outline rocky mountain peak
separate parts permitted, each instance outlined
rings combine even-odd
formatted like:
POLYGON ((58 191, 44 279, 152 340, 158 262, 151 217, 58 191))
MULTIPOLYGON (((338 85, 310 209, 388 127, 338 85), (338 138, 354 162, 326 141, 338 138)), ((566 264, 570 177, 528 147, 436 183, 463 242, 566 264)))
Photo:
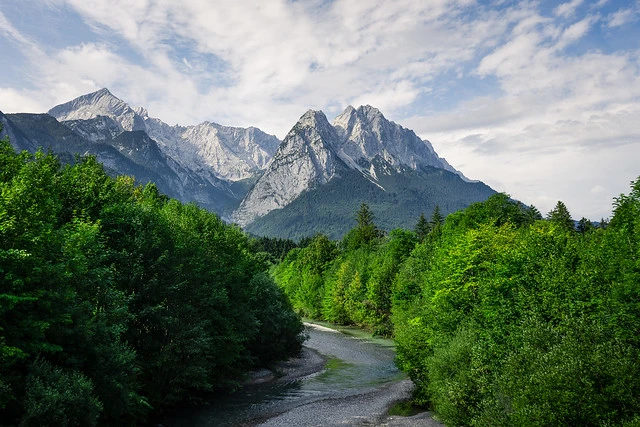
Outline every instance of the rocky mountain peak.
POLYGON ((318 111, 310 109, 302 115, 296 124, 292 129, 292 132, 299 128, 305 128, 303 127, 312 128, 325 128, 330 125, 325 115, 322 111, 318 111))
POLYGON ((248 224, 257 217, 262 216, 275 209, 282 208, 298 197, 301 193, 331 180, 336 174, 337 167, 341 162, 333 148, 339 139, 337 132, 329 123, 325 115, 320 111, 308 110, 296 123, 280 145, 266 171, 247 195, 234 215, 234 220, 242 225, 248 224))
POLYGON ((148 112, 144 107, 138 106, 132 108, 134 112, 140 116, 145 119, 149 118, 148 112))
POLYGON ((47 113, 60 121, 77 120, 89 120, 101 116, 109 117, 119 124, 123 130, 131 131, 134 130, 146 130, 144 119, 133 110, 128 104, 116 97, 107 89, 103 88, 95 92, 78 97, 73 100, 55 107, 47 113))
POLYGON ((265 133, 256 128, 247 129, 223 126, 208 121, 193 126, 171 126, 156 118, 152 118, 144 107, 131 107, 125 102, 116 97, 107 89, 103 88, 95 92, 81 96, 71 101, 52 108, 48 113, 92 141, 101 141, 116 137, 120 132, 142 130, 158 143, 163 152, 184 168, 199 171, 208 171, 218 179, 229 181, 237 181, 254 178, 270 161, 280 142, 276 137, 265 133))
POLYGON ((356 111, 359 117, 361 117, 365 120, 371 122, 376 119, 381 119, 386 120, 380 110, 376 108, 369 105, 359 106, 356 111))
MULTIPOLYGON (((403 167, 408 167, 414 169, 427 166, 456 171, 443 159, 439 158, 428 141, 420 139, 414 132, 386 119, 378 109, 369 105, 364 105, 355 109, 350 106, 340 115, 335 119, 333 124, 340 136, 340 140, 337 151, 343 161, 355 168, 370 171, 375 157, 383 161, 398 170, 403 167)), ((370 173, 375 176, 375 171, 370 173)))

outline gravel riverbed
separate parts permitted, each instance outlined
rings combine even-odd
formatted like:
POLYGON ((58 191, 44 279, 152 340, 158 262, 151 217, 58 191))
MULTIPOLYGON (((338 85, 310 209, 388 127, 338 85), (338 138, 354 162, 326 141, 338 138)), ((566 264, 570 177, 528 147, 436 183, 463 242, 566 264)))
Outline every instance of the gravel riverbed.
POLYGON ((270 369, 254 372, 241 390, 214 404, 179 415, 163 424, 169 427, 180 426, 263 426, 267 427, 312 426, 426 426, 430 427, 443 426, 432 418, 430 413, 426 412, 411 417, 389 416, 388 411, 395 403, 410 398, 413 384, 393 363, 395 353, 393 347, 362 338, 356 338, 323 326, 306 324, 305 332, 308 336, 300 356, 277 364, 270 369))

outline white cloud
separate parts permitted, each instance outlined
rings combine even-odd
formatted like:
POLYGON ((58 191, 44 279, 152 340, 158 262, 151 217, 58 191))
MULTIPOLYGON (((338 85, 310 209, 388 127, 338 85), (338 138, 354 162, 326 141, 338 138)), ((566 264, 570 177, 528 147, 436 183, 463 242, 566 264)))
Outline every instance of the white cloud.
POLYGON ((559 41, 556 47, 557 49, 564 48, 570 44, 582 38, 590 29, 591 25, 595 19, 594 17, 588 17, 584 19, 571 25, 563 31, 559 41))
POLYGON ((628 9, 621 9, 613 13, 607 17, 607 26, 613 28, 622 26, 632 22, 637 21, 637 10, 630 8, 628 9))
POLYGON ((49 108, 49 107, 37 100, 37 94, 25 92, 22 92, 12 88, 6 88, 0 87, 0 110, 4 113, 29 112, 33 112, 37 113, 49 108))
POLYGON ((575 13, 577 8, 583 3, 583 0, 571 0, 573 1, 563 3, 558 6, 554 9, 554 15, 564 17, 566 18, 570 17, 575 13))
POLYGON ((360 2, 348 0, 291 2, 283 0, 230 2, 155 0, 50 0, 56 7, 71 6, 93 28, 102 42, 43 49, 0 16, 0 36, 23 48, 30 61, 30 80, 37 90, 0 88, 1 109, 10 104, 17 110, 47 108, 104 86, 133 105, 144 105, 151 114, 168 122, 188 124, 210 119, 228 125, 255 125, 282 138, 306 108, 324 109, 330 119, 347 105, 371 104, 381 109, 385 115, 427 137, 441 154, 470 177, 481 179, 547 211, 559 198, 597 220, 610 206, 609 196, 625 191, 639 153, 640 132, 636 124, 640 111, 640 51, 629 50, 624 52, 574 51, 599 22, 614 28, 635 19, 635 9, 621 10, 603 18, 597 11, 605 2, 586 8, 581 0, 564 2, 549 13, 543 13, 536 2, 505 2, 499 9, 466 1, 375 0, 360 2), (468 81, 490 89, 466 93, 468 81), (437 95, 452 101, 440 109, 437 95), (624 156, 615 167, 615 156, 624 156), (414 117, 405 116, 413 107, 414 117))
POLYGON ((460 18, 468 2, 373 1, 364 3, 340 0, 330 3, 273 1, 258 3, 245 1, 227 2, 193 1, 179 4, 166 0, 131 2, 120 0, 67 0, 67 4, 75 8, 95 30, 113 40, 114 34, 143 58, 146 65, 137 65, 129 55, 127 60, 118 53, 118 46, 112 42, 98 46, 69 46, 53 55, 55 59, 38 58, 31 61, 49 86, 53 85, 56 103, 62 96, 78 95, 90 88, 107 86, 133 103, 147 105, 152 113, 167 121, 177 118, 181 120, 232 120, 230 124, 278 125, 272 130, 283 136, 295 118, 284 112, 360 102, 376 103, 382 109, 399 108, 411 103, 418 95, 429 91, 428 82, 475 56, 476 48, 496 43, 501 33, 513 19, 488 12, 474 20, 460 18), (218 63, 220 71, 212 72, 200 66, 194 71, 192 57, 178 50, 187 44, 194 54, 218 63), (183 91, 187 87, 182 98, 158 94, 183 91), (224 87, 213 83, 217 78, 224 81, 224 87), (188 88, 199 88, 194 94, 188 88), (278 115, 283 119, 266 118, 278 115))

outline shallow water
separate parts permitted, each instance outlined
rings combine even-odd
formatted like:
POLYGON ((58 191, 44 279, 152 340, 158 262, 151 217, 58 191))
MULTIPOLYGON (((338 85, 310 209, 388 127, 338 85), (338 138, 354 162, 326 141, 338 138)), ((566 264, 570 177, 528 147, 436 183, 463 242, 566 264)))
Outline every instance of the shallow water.
POLYGON ((282 378, 268 383, 248 386, 211 405, 194 409, 178 414, 162 423, 167 426, 196 426, 309 425, 358 424, 382 415, 390 402, 407 397, 409 388, 406 376, 395 367, 393 360, 395 355, 393 347, 385 343, 351 336, 338 332, 306 327, 309 339, 305 343, 305 364, 322 364, 319 354, 327 360, 323 369, 300 378, 290 377, 286 372, 282 378))

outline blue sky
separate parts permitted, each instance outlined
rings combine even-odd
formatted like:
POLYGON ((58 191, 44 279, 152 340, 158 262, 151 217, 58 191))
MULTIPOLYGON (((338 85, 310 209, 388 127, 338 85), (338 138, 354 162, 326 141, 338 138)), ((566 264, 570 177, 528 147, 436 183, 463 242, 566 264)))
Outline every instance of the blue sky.
POLYGON ((629 189, 629 182, 640 175, 640 1, 572 0, 562 2, 379 0, 301 0, 297 1, 195 0, 184 2, 173 0, 0 0, 0 109, 4 112, 43 112, 60 103, 104 87, 133 106, 144 106, 153 116, 171 124, 194 124, 207 120, 232 126, 255 126, 282 138, 307 108, 322 109, 331 120, 348 105, 372 104, 390 118, 431 141, 437 152, 470 178, 481 180, 547 213, 559 199, 565 202, 576 219, 585 216, 594 220, 610 216, 612 198, 629 189))

